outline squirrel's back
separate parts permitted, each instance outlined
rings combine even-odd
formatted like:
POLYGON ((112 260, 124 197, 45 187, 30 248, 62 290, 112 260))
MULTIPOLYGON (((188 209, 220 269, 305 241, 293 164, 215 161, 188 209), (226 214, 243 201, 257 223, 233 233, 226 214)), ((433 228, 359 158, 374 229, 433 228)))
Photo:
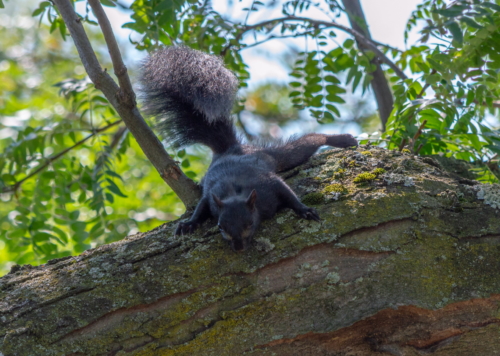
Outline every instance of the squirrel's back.
POLYGON ((178 147, 195 143, 200 143, 210 147, 217 155, 226 152, 229 148, 240 144, 237 137, 231 118, 231 114, 238 87, 238 81, 234 74, 225 67, 220 58, 183 46, 172 46, 160 49, 151 54, 144 62, 141 81, 141 89, 145 112, 156 118, 157 129, 174 147, 178 147))

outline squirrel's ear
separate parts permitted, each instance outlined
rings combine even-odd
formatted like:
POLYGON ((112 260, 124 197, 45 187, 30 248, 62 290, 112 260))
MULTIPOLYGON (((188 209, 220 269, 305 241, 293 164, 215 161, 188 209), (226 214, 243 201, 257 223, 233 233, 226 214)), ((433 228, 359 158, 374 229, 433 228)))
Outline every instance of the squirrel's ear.
POLYGON ((215 194, 212 194, 212 196, 214 200, 220 209, 221 208, 222 208, 224 204, 223 203, 215 194))
POLYGON ((246 203, 248 207, 252 210, 255 208, 256 199, 257 197, 257 193, 255 189, 254 188, 248 197, 246 203))

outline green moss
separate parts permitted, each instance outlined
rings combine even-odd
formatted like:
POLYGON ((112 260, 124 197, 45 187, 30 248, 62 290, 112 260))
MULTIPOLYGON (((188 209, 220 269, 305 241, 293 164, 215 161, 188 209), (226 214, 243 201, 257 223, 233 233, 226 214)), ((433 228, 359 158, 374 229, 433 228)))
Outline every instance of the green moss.
POLYGON ((338 179, 343 178, 346 172, 346 170, 344 169, 338 169, 335 173, 334 171, 334 175, 333 175, 335 179, 338 179))
POLYGON ((386 170, 382 168, 378 168, 374 169, 371 173, 376 174, 374 175, 378 176, 382 174, 386 173, 386 170))
POLYGON ((335 183, 325 187, 322 191, 323 194, 339 193, 343 193, 344 194, 348 192, 347 188, 345 188, 342 184, 336 183, 335 183))
POLYGON ((302 198, 302 202, 307 205, 316 205, 321 204, 324 200, 323 194, 319 192, 314 192, 306 195, 302 198))
POLYGON ((367 182, 371 181, 377 178, 377 177, 375 174, 366 172, 358 175, 354 178, 354 182, 356 183, 360 183, 367 182))
POLYGON ((371 157, 374 155, 369 151, 363 151, 359 153, 362 153, 360 154, 371 157))
POLYGON ((404 149, 400 152, 409 154, 412 152, 410 150, 405 148, 406 149, 404 149))

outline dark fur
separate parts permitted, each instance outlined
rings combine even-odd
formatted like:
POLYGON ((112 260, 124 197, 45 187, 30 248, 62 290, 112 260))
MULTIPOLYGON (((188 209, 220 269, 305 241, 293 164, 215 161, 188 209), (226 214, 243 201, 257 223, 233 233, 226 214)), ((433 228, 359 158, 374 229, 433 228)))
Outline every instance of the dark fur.
POLYGON ((248 248, 261 220, 272 218, 281 208, 291 208, 301 217, 318 221, 319 217, 315 210, 302 204, 294 193, 276 173, 288 170, 306 162, 322 144, 337 147, 357 146, 357 141, 350 135, 310 134, 275 145, 243 145, 237 137, 230 115, 237 88, 237 81, 233 73, 226 69, 220 59, 185 47, 167 47, 152 54, 145 62, 142 79, 143 95, 146 111, 157 118, 159 131, 176 147, 194 143, 201 143, 211 148, 214 153, 213 161, 201 183, 203 192, 202 197, 190 219, 178 225, 176 234, 190 233, 211 216, 215 218, 223 236, 235 252, 248 248))

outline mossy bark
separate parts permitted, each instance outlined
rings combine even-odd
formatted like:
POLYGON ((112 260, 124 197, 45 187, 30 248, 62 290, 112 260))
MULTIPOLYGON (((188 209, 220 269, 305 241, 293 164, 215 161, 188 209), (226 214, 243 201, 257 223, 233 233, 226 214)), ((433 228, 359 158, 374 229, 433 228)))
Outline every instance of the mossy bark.
POLYGON ((323 219, 320 223, 298 219, 292 212, 285 211, 263 224, 251 249, 242 253, 233 253, 209 223, 191 236, 173 237, 175 222, 83 253, 79 256, 56 260, 39 267, 22 266, 0 279, 0 351, 4 356, 23 355, 323 355, 500 355, 500 197, 498 187, 482 185, 431 158, 421 158, 375 148, 363 147, 354 151, 334 150, 317 155, 307 164, 287 173, 288 182, 308 204, 314 204, 323 219), (365 172, 373 172, 375 177, 360 183, 354 183, 354 178, 365 172))

